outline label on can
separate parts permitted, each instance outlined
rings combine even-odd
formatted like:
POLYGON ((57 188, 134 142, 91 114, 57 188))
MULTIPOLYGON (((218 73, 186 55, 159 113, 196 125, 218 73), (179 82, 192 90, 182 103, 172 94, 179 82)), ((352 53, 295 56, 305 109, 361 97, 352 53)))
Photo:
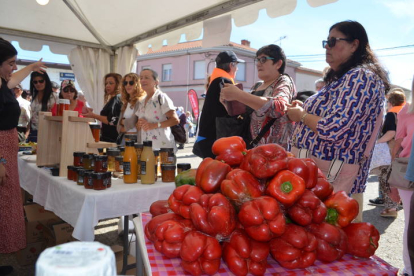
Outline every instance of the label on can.
POLYGON ((129 162, 123 162, 124 174, 125 175, 131 175, 131 163, 129 162))

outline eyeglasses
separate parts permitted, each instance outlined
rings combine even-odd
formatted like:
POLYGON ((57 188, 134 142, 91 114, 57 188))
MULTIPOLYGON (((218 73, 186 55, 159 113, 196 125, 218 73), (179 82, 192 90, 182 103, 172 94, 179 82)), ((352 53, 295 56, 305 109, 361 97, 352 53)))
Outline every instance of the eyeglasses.
POLYGON ((263 57, 258 58, 257 56, 254 60, 256 63, 260 63, 263 64, 268 60, 274 60, 275 58, 263 56, 263 57))
POLYGON ((127 86, 129 84, 131 86, 133 86, 135 83, 135 81, 124 81, 123 84, 123 86, 127 86))
POLYGON ((352 41, 352 39, 342 38, 338 38, 332 37, 328 40, 323 40, 322 43, 323 48, 325 48, 327 44, 330 48, 333 48, 336 44, 336 42, 341 40, 348 41, 352 41))
POLYGON ((68 93, 74 93, 77 91, 74 89, 64 89, 63 92, 68 93))
POLYGON ((39 83, 41 84, 45 82, 45 80, 37 80, 39 81, 35 80, 34 79, 33 84, 37 85, 35 84, 39 83))

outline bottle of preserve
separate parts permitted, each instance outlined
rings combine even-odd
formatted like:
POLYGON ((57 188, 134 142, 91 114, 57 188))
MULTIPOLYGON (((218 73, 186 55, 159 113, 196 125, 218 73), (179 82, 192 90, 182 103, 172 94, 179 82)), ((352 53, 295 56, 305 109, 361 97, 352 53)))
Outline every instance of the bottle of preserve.
MULTIPOLYGON (((141 183, 144 184, 151 184, 155 183, 155 158, 154 153, 152 149, 152 141, 144 141, 143 144, 143 150, 141 154, 140 165, 141 163, 141 183)), ((124 169, 125 171, 125 166, 124 169)))
POLYGON ((123 166, 124 174, 123 178, 125 183, 129 184, 130 183, 137 183, 137 158, 135 149, 134 145, 134 141, 126 141, 125 147, 125 151, 123 159, 123 166))

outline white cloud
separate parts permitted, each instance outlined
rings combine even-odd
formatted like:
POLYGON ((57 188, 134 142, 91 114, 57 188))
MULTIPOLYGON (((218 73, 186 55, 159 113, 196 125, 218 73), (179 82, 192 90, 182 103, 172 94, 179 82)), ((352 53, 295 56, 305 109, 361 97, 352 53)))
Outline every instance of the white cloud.
POLYGON ((414 1, 410 0, 395 0, 391 1, 387 0, 382 0, 381 3, 387 7, 395 16, 400 17, 407 17, 411 19, 414 17, 414 1))

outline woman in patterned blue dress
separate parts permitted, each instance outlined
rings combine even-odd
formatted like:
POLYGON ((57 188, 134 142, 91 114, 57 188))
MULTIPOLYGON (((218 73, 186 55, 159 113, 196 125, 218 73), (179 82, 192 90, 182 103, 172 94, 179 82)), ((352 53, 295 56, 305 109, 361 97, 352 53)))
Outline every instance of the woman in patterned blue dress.
POLYGON ((335 24, 330 28, 328 40, 323 42, 323 46, 326 50, 326 60, 330 67, 324 78, 326 85, 316 94, 307 99, 304 104, 296 102, 288 110, 288 117, 297 123, 290 142, 293 152, 303 152, 303 150, 312 157, 328 164, 328 171, 323 171, 328 174, 330 165, 335 163, 340 169, 336 175, 331 171, 330 177, 335 191, 342 190, 354 194, 359 194, 357 200, 361 201, 360 208, 362 208, 362 194, 364 192, 370 164, 373 146, 378 133, 384 107, 385 94, 389 89, 389 81, 385 70, 380 66, 376 57, 370 47, 367 34, 364 28, 360 23, 353 21, 344 21, 335 24))

